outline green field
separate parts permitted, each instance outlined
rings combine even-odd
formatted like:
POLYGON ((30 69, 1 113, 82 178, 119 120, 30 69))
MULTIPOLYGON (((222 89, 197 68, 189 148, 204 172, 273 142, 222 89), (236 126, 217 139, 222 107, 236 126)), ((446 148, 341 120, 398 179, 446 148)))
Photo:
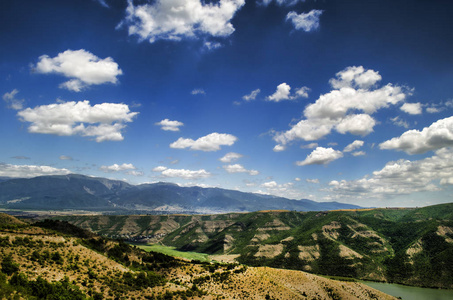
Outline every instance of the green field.
POLYGON ((206 262, 210 261, 208 254, 199 253, 195 252, 185 252, 179 251, 174 247, 165 246, 157 244, 153 244, 149 245, 135 245, 135 246, 148 252, 152 251, 164 254, 175 257, 191 260, 197 260, 202 262, 206 262))

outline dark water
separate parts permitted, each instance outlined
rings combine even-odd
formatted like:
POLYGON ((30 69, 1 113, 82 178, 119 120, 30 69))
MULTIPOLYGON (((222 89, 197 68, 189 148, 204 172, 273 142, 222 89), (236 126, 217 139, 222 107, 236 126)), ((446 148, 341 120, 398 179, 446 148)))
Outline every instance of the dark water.
POLYGON ((400 297, 404 300, 453 300, 453 290, 446 290, 426 288, 412 287, 402 285, 385 283, 372 282, 364 281, 360 281, 363 283, 371 287, 381 291, 385 293, 396 297, 400 297))

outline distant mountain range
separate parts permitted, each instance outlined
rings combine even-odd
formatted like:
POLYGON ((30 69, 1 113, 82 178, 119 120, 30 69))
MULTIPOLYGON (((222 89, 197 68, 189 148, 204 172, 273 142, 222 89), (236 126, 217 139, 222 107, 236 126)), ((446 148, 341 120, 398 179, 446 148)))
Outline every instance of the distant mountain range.
POLYGON ((361 208, 359 206, 334 202, 317 202, 305 199, 293 200, 281 197, 243 192, 218 188, 182 187, 175 184, 161 182, 152 184, 132 185, 122 181, 72 174, 60 176, 43 176, 27 179, 3 179, 0 183, 0 208, 54 210, 73 209, 132 214, 141 213, 209 213, 232 212, 247 212, 265 210, 323 211, 328 210, 361 208))

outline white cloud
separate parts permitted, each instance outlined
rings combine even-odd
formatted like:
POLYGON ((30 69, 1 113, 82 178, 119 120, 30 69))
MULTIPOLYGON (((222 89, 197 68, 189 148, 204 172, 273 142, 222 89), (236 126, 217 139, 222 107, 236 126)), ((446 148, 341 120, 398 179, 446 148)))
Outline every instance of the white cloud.
POLYGON ((55 57, 51 58, 47 55, 40 56, 35 68, 37 72, 47 74, 54 73, 59 74, 72 79, 61 84, 60 87, 73 91, 78 92, 91 85, 97 85, 105 83, 111 83, 116 84, 118 81, 117 76, 121 75, 122 71, 110 56, 109 58, 101 59, 95 55, 83 49, 75 51, 71 50, 67 50, 59 54, 55 57))
POLYGON ((432 106, 427 108, 426 107, 426 111, 429 113, 437 113, 441 111, 442 110, 434 106, 432 106))
POLYGON ((245 95, 241 98, 246 101, 248 101, 255 100, 257 96, 261 91, 260 89, 257 89, 253 90, 250 94, 246 95, 245 95))
POLYGON ((301 149, 313 149, 317 147, 318 147, 318 143, 311 143, 309 144, 300 146, 301 149))
POLYGON ((363 146, 364 144, 364 142, 360 140, 355 140, 355 141, 348 145, 344 148, 343 152, 351 152, 363 146))
POLYGON ((306 179, 307 184, 308 183, 319 184, 319 179, 306 179))
POLYGON ((289 12, 286 17, 286 21, 290 20, 296 30, 302 30, 306 32, 309 32, 315 30, 319 28, 319 19, 323 11, 314 9, 307 13, 304 13, 298 14, 294 11, 289 12))
POLYGON ((333 88, 338 89, 345 87, 352 87, 360 89, 368 89, 373 86, 378 82, 382 80, 381 75, 377 71, 371 70, 365 70, 363 66, 355 67, 357 66, 351 66, 353 67, 348 67, 340 72, 336 73, 336 78, 332 78, 329 82, 333 88))
POLYGON ((128 26, 129 35, 138 35, 142 41, 146 39, 151 43, 160 40, 167 40, 178 41, 187 38, 191 39, 201 37, 226 37, 232 34, 235 30, 231 21, 237 11, 245 4, 245 0, 221 0, 217 3, 208 3, 198 0, 158 0, 150 4, 134 5, 132 0, 129 0, 126 12, 126 17, 122 24, 128 26))
POLYGON ((400 109, 405 112, 409 114, 414 115, 422 114, 422 110, 421 103, 404 103, 401 107, 400 109))
POLYGON ((404 194, 409 194, 426 191, 437 191, 443 189, 438 185, 449 184, 453 184, 453 152, 451 148, 445 148, 440 150, 436 151, 435 155, 418 161, 400 160, 387 163, 383 169, 373 172, 372 177, 366 176, 357 180, 349 181, 343 180, 330 182, 330 192, 340 197, 347 196, 351 196, 356 199, 374 197, 380 198, 404 194))
POLYGON ((110 166, 101 166, 99 169, 104 172, 108 173, 115 172, 121 172, 130 170, 134 170, 137 168, 132 164, 128 164, 124 163, 120 165, 116 164, 114 164, 110 166))
POLYGON ((259 175, 259 171, 255 170, 249 170, 245 169, 242 165, 238 164, 233 164, 235 165, 226 165, 222 167, 229 173, 247 173, 252 176, 259 175))
POLYGON ((6 164, 0 163, 0 176, 4 177, 23 178, 30 178, 39 176, 52 175, 66 175, 72 173, 67 169, 60 169, 48 166, 26 165, 16 165, 6 164))
POLYGON ((131 170, 133 171, 129 171, 125 172, 125 174, 135 176, 142 176, 145 174, 141 171, 131 170))
POLYGON ((208 41, 204 43, 204 47, 208 50, 210 51, 213 50, 220 48, 223 46, 221 43, 217 42, 212 42, 208 41))
POLYGON ((278 185, 276 181, 271 181, 269 182, 268 182, 261 184, 261 187, 268 188, 274 188, 278 186, 278 185))
POLYGON ((166 170, 167 169, 168 169, 167 167, 163 166, 159 166, 152 169, 154 170, 151 171, 156 172, 162 172, 166 170))
POLYGON ((193 95, 197 95, 200 94, 204 95, 206 94, 204 90, 202 89, 195 89, 191 91, 192 96, 193 95))
POLYGON ((277 89, 275 93, 267 97, 268 100, 271 101, 278 102, 284 100, 289 100, 290 98, 290 91, 291 87, 287 84, 285 83, 281 83, 281 84, 277 86, 277 89))
POLYGON ((220 146, 231 146, 236 142, 237 138, 230 134, 221 134, 216 132, 200 138, 196 140, 181 138, 169 145, 171 148, 182 149, 188 148, 192 150, 211 151, 217 151, 221 149, 220 146))
POLYGON ((404 101, 406 95, 401 87, 388 84, 379 88, 374 87, 381 80, 381 76, 375 71, 371 70, 367 70, 361 67, 349 67, 337 73, 336 77, 329 81, 334 90, 322 95, 313 103, 306 106, 303 113, 305 118, 294 125, 289 131, 276 133, 273 139, 279 144, 284 145, 294 140, 299 139, 310 141, 318 140, 331 133, 333 129, 342 134, 349 133, 356 135, 366 135, 372 132, 376 122, 370 115, 381 109, 398 103, 404 101), (358 110, 364 113, 357 114, 358 110))
POLYGON ((53 134, 61 136, 82 135, 82 136, 95 137, 97 142, 108 141, 120 141, 124 139, 120 131, 126 127, 123 123, 130 122, 139 113, 135 112, 130 112, 128 105, 124 104, 106 103, 98 104, 91 106, 88 100, 76 102, 66 102, 54 104, 38 106, 34 108, 27 108, 17 113, 21 121, 31 123, 27 130, 32 133, 53 134))
POLYGON ((160 172, 162 176, 172 178, 179 178, 186 179, 190 180, 203 178, 207 178, 211 176, 211 173, 203 169, 197 170, 196 171, 183 169, 171 169, 161 166, 154 168, 153 171, 158 172, 160 172))
POLYGON ((70 156, 62 155, 58 158, 61 160, 68 160, 72 161, 74 159, 70 156))
POLYGON ((392 123, 398 126, 406 128, 409 128, 409 124, 405 121, 401 119, 400 118, 398 115, 397 117, 391 118, 392 123))
POLYGON ((362 151, 357 151, 350 153, 354 156, 362 156, 366 155, 366 152, 362 151))
POLYGON ((273 151, 276 152, 281 152, 286 150, 286 146, 278 144, 279 145, 274 146, 273 151))
POLYGON ((308 96, 308 91, 311 90, 307 87, 296 88, 296 92, 295 95, 291 95, 291 87, 286 83, 281 83, 281 84, 277 86, 275 93, 271 95, 266 98, 268 101, 279 102, 283 100, 293 100, 302 97, 307 98, 308 96))
POLYGON ((226 163, 230 163, 236 161, 244 156, 238 153, 230 152, 226 154, 226 155, 219 159, 221 162, 226 163))
POLYGON ((165 119, 161 121, 154 124, 157 125, 161 126, 161 129, 165 131, 178 131, 180 130, 179 127, 184 125, 182 122, 169 120, 170 119, 165 119))
POLYGON ((8 108, 14 109, 15 110, 19 110, 23 109, 23 104, 25 100, 23 99, 16 99, 16 97, 15 97, 19 91, 17 89, 13 89, 11 92, 7 93, 4 94, 2 98, 7 104, 8 108))
POLYGON ((296 96, 293 97, 296 97, 308 98, 308 93, 311 89, 307 87, 303 86, 305 87, 297 88, 296 89, 296 96))
POLYGON ((412 130, 407 131, 400 136, 384 142, 379 145, 380 149, 393 150, 398 150, 403 151, 409 154, 420 154, 429 151, 451 146, 453 145, 453 116, 448 118, 442 119, 435 122, 428 127, 424 127, 422 131, 412 130))
POLYGON ((311 165, 316 164, 320 165, 323 164, 327 164, 342 157, 343 157, 343 153, 340 151, 332 149, 334 148, 329 148, 317 147, 316 149, 312 151, 312 153, 308 155, 304 161, 298 161, 295 163, 299 166, 311 165))
POLYGON ((364 136, 369 134, 372 132, 376 122, 372 117, 366 114, 361 114, 353 115, 351 114, 342 119, 335 127, 336 131, 342 134, 350 133, 354 135, 359 135, 364 136))

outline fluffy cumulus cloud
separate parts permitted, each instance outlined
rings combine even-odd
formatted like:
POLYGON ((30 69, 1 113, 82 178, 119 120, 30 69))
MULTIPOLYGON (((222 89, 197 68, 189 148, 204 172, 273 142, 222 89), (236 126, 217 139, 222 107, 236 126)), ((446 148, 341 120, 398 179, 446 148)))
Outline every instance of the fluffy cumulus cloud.
POLYGON ((236 142, 237 138, 233 135, 229 134, 217 133, 216 132, 200 138, 196 140, 191 139, 181 138, 171 144, 170 143, 170 148, 183 149, 187 148, 192 150, 211 151, 217 151, 221 149, 221 146, 231 146, 236 142))
POLYGON ((409 114, 414 115, 422 114, 422 108, 421 103, 404 103, 401 107, 400 109, 405 112, 409 114))
POLYGON ((393 150, 398 150, 403 151, 409 154, 421 154, 432 150, 436 150, 445 147, 453 146, 453 116, 448 118, 442 119, 435 122, 428 127, 423 128, 421 131, 417 130, 411 130, 407 131, 400 136, 384 142, 379 145, 380 149, 393 150))
POLYGON ((178 128, 184 125, 182 122, 169 120, 170 119, 165 119, 161 121, 154 124, 162 127, 160 128, 165 131, 177 131, 181 130, 178 128))
POLYGON ((343 180, 330 182, 330 192, 340 197, 347 196, 351 196, 355 198, 383 197, 427 191, 437 191, 442 189, 442 185, 449 185, 453 184, 453 150, 449 147, 436 151, 435 155, 418 161, 400 160, 387 163, 383 169, 373 172, 372 176, 367 176, 358 180, 350 181, 343 180))
POLYGON ((108 166, 101 166, 99 169, 104 172, 108 173, 117 172, 122 172, 136 169, 136 167, 132 164, 123 163, 122 165, 115 164, 108 166))
POLYGON ((389 84, 381 87, 377 87, 378 82, 381 80, 381 76, 375 70, 366 70, 361 66, 357 67, 349 67, 344 70, 337 73, 335 78, 331 79, 329 82, 333 90, 326 94, 321 95, 315 102, 306 106, 303 113, 305 118, 293 125, 289 131, 276 133, 273 139, 282 146, 294 140, 300 139, 307 141, 313 141, 321 139, 335 130, 340 133, 344 134, 348 133, 356 135, 366 135, 372 132, 374 127, 377 123, 371 115, 379 110, 404 101, 406 97, 402 87, 396 86, 389 84))
POLYGON ((289 12, 286 17, 286 21, 290 21, 293 25, 296 30, 302 30, 306 32, 309 32, 315 30, 319 28, 319 19, 323 12, 322 10, 318 10, 314 9, 307 13, 304 13, 298 14, 294 11, 289 12))
POLYGON ((134 5, 133 1, 129 0, 126 12, 126 17, 122 24, 128 27, 129 35, 135 35, 139 36, 140 40, 147 40, 152 43, 158 40, 169 40, 178 41, 186 38, 209 37, 226 37, 232 34, 235 30, 231 21, 237 11, 245 4, 245 0, 221 0, 217 3, 213 3, 196 0, 158 0, 152 3, 147 3, 138 5, 134 5))
POLYGON ((291 199, 298 199, 303 198, 308 196, 306 195, 305 195, 298 189, 294 187, 294 183, 292 182, 291 182, 280 184, 275 181, 271 181, 263 183, 259 187, 265 190, 258 190, 257 193, 264 194, 269 194, 277 196, 279 196, 291 199))
POLYGON ((360 140, 355 140, 355 141, 348 145, 344 148, 343 152, 351 152, 363 146, 364 144, 364 142, 360 140))
POLYGON ((229 163, 234 162, 243 157, 244 156, 238 153, 233 152, 229 152, 221 158, 219 160, 224 163, 229 163))
POLYGON ((229 173, 247 173, 252 176, 259 175, 259 171, 255 170, 248 170, 241 165, 239 164, 235 164, 231 165, 226 165, 222 167, 229 173))
POLYGON ((138 112, 130 112, 128 105, 124 104, 108 103, 97 104, 92 107, 87 99, 86 101, 60 103, 38 106, 34 108, 27 108, 18 112, 19 119, 23 122, 29 122, 28 131, 32 133, 51 134, 62 136, 80 135, 90 137, 95 137, 97 142, 110 141, 120 141, 124 139, 121 132, 125 127, 124 123, 131 122, 138 112))
POLYGON ((319 184, 319 179, 306 179, 307 184, 308 183, 319 184))
POLYGON ((0 163, 0 177, 26 178, 30 178, 39 176, 52 175, 66 175, 72 173, 67 169, 60 169, 48 166, 26 165, 18 165, 6 164, 0 163))
POLYGON ((286 83, 280 83, 282 84, 278 85, 276 91, 271 95, 266 98, 269 101, 275 102, 279 102, 285 100, 293 100, 298 98, 301 97, 307 98, 308 96, 308 91, 311 90, 307 87, 297 88, 295 94, 291 95, 291 87, 286 83))
POLYGON ((43 55, 39 57, 39 60, 35 67, 36 72, 46 74, 55 73, 70 78, 70 80, 61 84, 60 87, 73 91, 78 92, 91 85, 97 85, 107 83, 111 83, 116 84, 118 81, 117 76, 121 75, 122 71, 114 60, 110 57, 102 59, 91 53, 83 49, 74 51, 72 50, 67 50, 52 58, 47 55, 43 55))
POLYGON ((2 98, 6 103, 9 109, 19 110, 23 109, 23 104, 25 100, 23 99, 17 99, 16 96, 19 91, 17 89, 13 89, 11 92, 7 93, 4 94, 2 98))
POLYGON ((211 173, 203 169, 197 170, 176 169, 172 169, 162 166, 158 166, 153 169, 153 171, 158 172, 160 172, 162 176, 170 178, 179 178, 191 180, 196 179, 207 178, 211 176, 211 173))
POLYGON ((343 153, 341 151, 335 150, 332 148, 317 147, 316 149, 312 151, 312 153, 308 155, 304 161, 299 161, 295 163, 299 166, 311 165, 315 164, 319 165, 323 164, 327 164, 342 157, 343 157, 343 153))

